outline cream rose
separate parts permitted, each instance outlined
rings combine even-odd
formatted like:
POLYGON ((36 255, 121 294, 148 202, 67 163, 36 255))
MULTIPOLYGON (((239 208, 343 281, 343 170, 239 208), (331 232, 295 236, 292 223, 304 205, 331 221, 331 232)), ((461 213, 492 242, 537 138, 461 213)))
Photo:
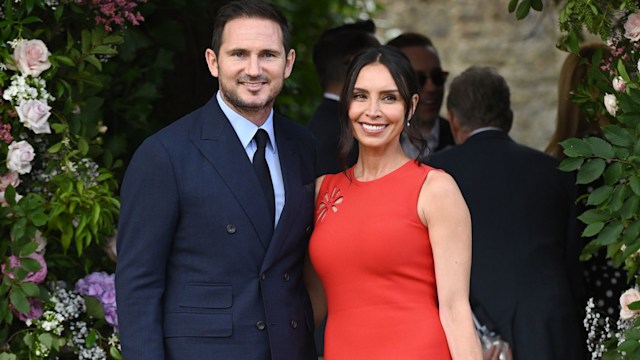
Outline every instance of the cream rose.
POLYGON ((626 23, 624 25, 625 32, 624 36, 628 39, 632 41, 636 41, 640 40, 640 13, 636 13, 629 16, 626 23))
POLYGON ((7 167, 10 171, 14 171, 20 174, 26 174, 30 172, 32 168, 31 162, 32 162, 35 156, 35 152, 33 147, 25 140, 17 142, 13 142, 8 146, 7 163, 7 167))
POLYGON ((621 307, 620 312, 620 318, 625 319, 629 319, 633 317, 640 312, 639 310, 633 310, 629 309, 629 305, 634 302, 640 301, 640 291, 634 288, 632 288, 625 291, 620 297, 619 302, 621 307))
POLYGON ((612 82, 613 89, 619 92, 624 92, 626 89, 626 83, 622 77, 620 76, 618 76, 614 78, 612 82))
POLYGON ((18 70, 24 75, 30 75, 33 77, 37 77, 44 71, 50 68, 51 64, 48 59, 50 55, 47 47, 43 41, 36 39, 31 40, 22 40, 18 42, 14 50, 13 56, 12 56, 18 70))
POLYGON ((615 95, 606 93, 604 97, 604 104, 607 111, 613 116, 615 116, 617 112, 618 108, 618 104, 617 99, 615 95))
POLYGON ((21 122, 28 128, 37 134, 49 134, 51 131, 48 120, 51 114, 51 107, 41 101, 32 99, 32 100, 23 101, 20 105, 16 106, 16 110, 21 122))

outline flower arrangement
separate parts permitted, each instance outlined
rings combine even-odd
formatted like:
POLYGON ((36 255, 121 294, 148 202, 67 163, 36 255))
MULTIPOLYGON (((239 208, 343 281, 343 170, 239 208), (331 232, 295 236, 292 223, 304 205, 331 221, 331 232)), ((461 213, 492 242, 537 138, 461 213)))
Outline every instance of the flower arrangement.
MULTIPOLYGON (((626 270, 629 289, 620 295, 620 318, 615 322, 597 311, 592 300, 587 303, 584 324, 588 334, 587 345, 593 359, 640 359, 640 280, 638 276, 640 267, 640 91, 640 3, 636 0, 621 0, 595 1, 567 0, 560 8, 560 28, 565 34, 559 44, 559 48, 578 54, 583 31, 599 36, 610 48, 608 54, 597 53, 589 62, 597 66, 588 72, 588 86, 582 86, 575 92, 573 100, 578 103, 587 117, 595 121, 605 117, 609 124, 602 127, 603 138, 568 139, 561 144, 567 157, 559 167, 566 171, 577 171, 577 184, 589 184, 598 179, 603 179, 603 185, 583 196, 589 208, 578 217, 586 226, 582 233, 584 237, 593 238, 582 251, 581 259, 586 260, 602 249, 606 250, 606 256, 618 267, 622 267, 626 270)), ((526 17, 530 9, 541 11, 544 6, 542 0, 510 0, 509 8, 520 19, 526 17)))
POLYGON ((114 264, 104 250, 113 238, 119 207, 113 170, 120 164, 102 145, 104 134, 108 131, 102 120, 103 99, 101 95, 111 76, 103 66, 116 56, 126 27, 140 24, 144 19, 137 8, 144 0, 6 0, 0 4, 0 157, 0 196, 0 264, 2 280, 0 287, 0 359, 35 359, 56 358, 95 359, 120 358, 117 335, 117 318, 113 277, 114 264))

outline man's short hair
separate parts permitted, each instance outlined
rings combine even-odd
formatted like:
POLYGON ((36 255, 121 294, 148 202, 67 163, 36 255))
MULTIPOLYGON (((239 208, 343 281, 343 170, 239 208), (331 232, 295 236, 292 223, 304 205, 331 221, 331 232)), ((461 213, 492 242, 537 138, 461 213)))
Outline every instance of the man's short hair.
POLYGON ((321 84, 324 89, 333 84, 343 84, 349 63, 354 56, 361 51, 367 48, 381 45, 375 37, 376 26, 372 20, 365 20, 347 24, 325 30, 313 47, 313 61, 321 84))

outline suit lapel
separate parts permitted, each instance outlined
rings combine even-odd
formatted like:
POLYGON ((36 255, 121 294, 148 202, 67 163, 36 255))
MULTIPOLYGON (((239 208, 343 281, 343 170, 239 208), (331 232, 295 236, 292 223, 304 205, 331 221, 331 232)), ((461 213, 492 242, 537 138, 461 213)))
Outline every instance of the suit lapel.
POLYGON ((233 194, 252 223, 263 247, 267 248, 273 233, 273 225, 269 219, 266 201, 257 200, 264 198, 258 178, 233 128, 219 106, 214 96, 205 106, 198 116, 191 134, 191 141, 207 159, 216 170, 222 180, 233 194))
POLYGON ((285 204, 281 215, 277 225, 263 264, 263 269, 267 269, 277 257, 277 255, 287 239, 287 235, 291 227, 295 224, 296 216, 299 212, 302 197, 301 194, 303 187, 301 183, 300 166, 296 139, 288 131, 284 119, 277 115, 274 115, 274 127, 285 191, 285 204))

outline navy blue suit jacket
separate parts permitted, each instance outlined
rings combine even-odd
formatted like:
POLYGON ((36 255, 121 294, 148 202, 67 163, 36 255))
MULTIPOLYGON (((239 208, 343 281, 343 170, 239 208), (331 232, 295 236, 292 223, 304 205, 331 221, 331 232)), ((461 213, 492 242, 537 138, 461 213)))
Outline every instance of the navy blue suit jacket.
POLYGON ((258 178, 246 153, 232 127, 214 97, 206 105, 163 129, 146 140, 135 153, 125 175, 121 190, 121 211, 118 232, 118 261, 116 275, 117 302, 123 355, 125 360, 164 359, 306 359, 316 359, 313 337, 313 319, 309 298, 302 281, 302 266, 313 222, 316 149, 312 136, 305 128, 274 114, 274 129, 285 186, 285 205, 279 222, 274 231, 258 178))
POLYGON ((470 291, 472 307, 481 322, 488 324, 510 343, 514 352, 514 359, 523 360, 572 360, 583 359, 585 346, 580 316, 577 311, 584 306, 579 256, 582 243, 576 231, 575 193, 574 176, 557 169, 558 161, 545 153, 515 143, 505 132, 489 130, 471 136, 464 143, 433 154, 428 163, 449 173, 456 180, 469 207, 472 220, 472 261, 470 291))

